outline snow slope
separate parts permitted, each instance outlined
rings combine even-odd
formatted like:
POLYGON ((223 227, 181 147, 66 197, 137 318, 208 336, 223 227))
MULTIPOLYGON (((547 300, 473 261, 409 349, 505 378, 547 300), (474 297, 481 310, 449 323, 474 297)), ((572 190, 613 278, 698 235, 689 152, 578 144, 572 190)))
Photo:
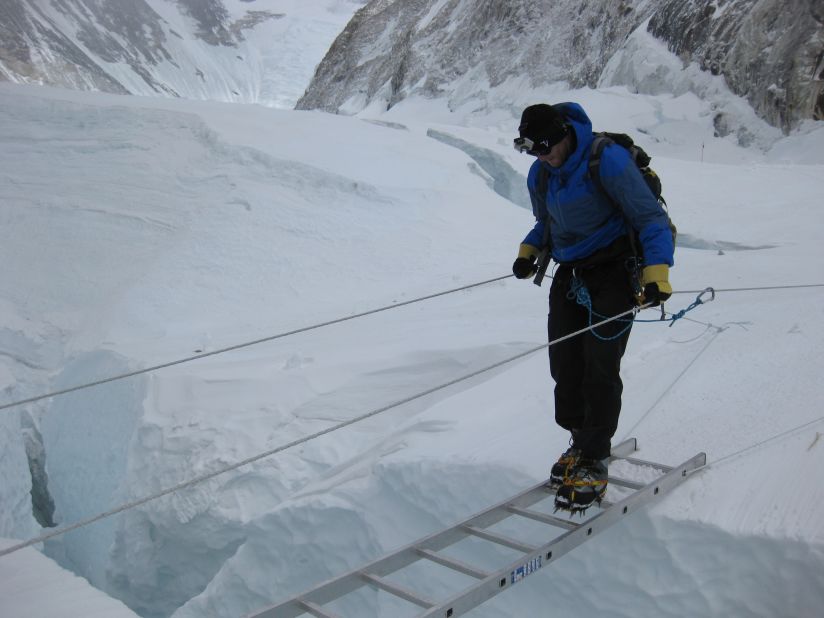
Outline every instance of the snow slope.
MULTIPOLYGON (((718 298, 675 324, 637 324, 624 362, 625 403, 617 438, 637 436, 643 458, 675 464, 703 450, 711 463, 679 490, 472 613, 478 617, 553 612, 610 616, 816 616, 824 599, 824 419, 821 414, 822 287, 721 292, 727 289, 821 283, 822 130, 813 124, 764 153, 713 137, 712 109, 693 95, 634 95, 620 89, 524 91, 515 79, 490 96, 506 105, 450 110, 436 101, 406 100, 385 114, 372 110, 350 117, 213 103, 123 97, 0 84, 0 257, 6 267, 0 283, 0 363, 4 402, 244 342, 506 274, 533 217, 502 188, 522 182, 530 161, 510 148, 519 108, 537 100, 580 100, 600 128, 630 130, 654 156, 681 239, 672 278, 676 291, 670 310, 685 307, 708 284, 719 288, 718 298), (599 594, 580 594, 596 580, 599 594)), ((478 511, 541 480, 567 438, 553 425, 546 353, 538 354, 44 544, 44 553, 145 617, 238 616, 290 595, 478 511)), ((26 510, 26 459, 17 439, 19 424, 32 417, 39 429, 55 520, 63 526, 460 377, 541 344, 545 338, 546 288, 507 280, 2 412, 0 534, 26 540, 39 530, 26 510)), ((100 593, 82 586, 73 604, 50 596, 63 577, 36 578, 30 602, 17 591, 13 602, 38 608, 38 616, 86 616, 82 603, 100 593)), ((404 616, 382 596, 367 592, 349 601, 350 616, 404 616)), ((448 581, 431 569, 414 575, 422 585, 441 592, 448 581)), ((22 570, 32 551, 0 556, 0 568, 22 570)), ((12 612, 8 593, 17 582, 0 581, 0 614, 12 612)), ((470 546, 472 559, 490 559, 470 546)))
POLYGON ((76 1, 44 2, 37 0, 6 0, 0 15, 5 37, 0 43, 0 80, 147 96, 162 96, 261 104, 292 109, 328 47, 363 1, 359 0, 327 0, 307 2, 296 0, 139 0, 124 3, 76 1))

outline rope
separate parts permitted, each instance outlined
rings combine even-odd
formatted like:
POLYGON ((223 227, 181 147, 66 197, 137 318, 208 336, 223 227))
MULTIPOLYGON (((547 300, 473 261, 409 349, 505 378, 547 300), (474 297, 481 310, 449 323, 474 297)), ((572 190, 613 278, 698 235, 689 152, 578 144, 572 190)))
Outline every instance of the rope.
MULTIPOLYGON (((648 303, 605 319, 589 326, 486 367, 406 398, 251 457, 177 484, 150 495, 128 502, 104 512, 0 550, 1 557, 91 524, 201 483, 333 432, 355 424, 502 366, 577 336, 630 314, 634 317, 642 310, 652 306, 648 303)), ((382 312, 510 278, 514 275, 498 277, 402 302, 313 325, 161 364, 29 398, 0 405, 1 410, 143 374, 207 357, 225 353, 316 329, 382 312)), ((716 465, 784 436, 822 421, 822 417, 752 445, 711 463, 716 465)), ((718 289, 713 292, 734 292, 824 287, 824 283, 805 285, 793 285, 718 289)), ((702 303, 700 296, 713 288, 698 291, 699 296, 688 308, 673 316, 671 322, 702 303)), ((679 375, 676 383, 715 339, 715 335, 679 375)), ((682 291, 674 294, 697 293, 694 291, 682 291)), ((656 401, 645 416, 657 405, 656 401)), ((716 336, 723 330, 718 328, 716 336)))
MULTIPOLYGON (((570 288, 567 293, 567 299, 574 300, 580 305, 585 307, 588 311, 589 316, 588 321, 591 329, 592 325, 593 315, 600 318, 604 317, 592 310, 591 298, 584 281, 575 275, 570 281, 570 288)), ((626 326, 613 336, 601 336, 592 329, 593 336, 602 341, 611 341, 619 338, 630 329, 634 320, 620 320, 623 322, 628 322, 626 326)))
MULTIPOLYGON (((765 286, 761 287, 726 288, 715 288, 715 292, 734 292, 757 291, 780 290, 793 289, 816 288, 824 287, 824 284, 799 284, 797 285, 765 286)), ((700 293, 702 290, 684 290, 680 291, 674 291, 673 294, 685 294, 700 293)))
POLYGON ((704 291, 697 295, 693 302, 685 308, 674 314, 668 319, 670 323, 669 326, 672 327, 676 320, 683 318, 688 312, 705 303, 714 300, 716 291, 712 287, 708 287, 704 291), (710 293, 711 297, 708 301, 704 301, 702 298, 705 293, 710 293))
POLYGON ((631 435, 637 428, 652 412, 664 398, 684 376, 687 372, 704 353, 716 339, 720 333, 727 329, 725 328, 713 327, 716 329, 713 335, 689 363, 684 368, 639 419, 635 423, 630 429, 624 432, 625 437, 631 435))
MULTIPOLYGON (((186 357, 172 361, 78 385, 15 401, 0 405, 0 411, 14 407, 98 386, 104 384, 153 372, 162 369, 264 343, 320 328, 367 316, 461 291, 508 279, 515 275, 510 274, 398 303, 309 326, 208 352, 186 357)), ((815 288, 824 287, 824 284, 803 284, 795 285, 715 289, 716 292, 732 292, 815 288)), ((672 294, 694 293, 699 294, 705 291, 676 291, 672 294)), ((651 322, 660 320, 635 320, 641 322, 651 322)))
POLYGON ((66 394, 112 382, 145 374, 207 357, 214 356, 305 332, 371 315, 446 295, 503 280, 515 275, 506 275, 414 299, 390 305, 317 324, 227 347, 208 352, 195 355, 137 370, 78 385, 32 397, 0 405, 0 411, 21 405, 32 403, 45 399, 66 394))
MULTIPOLYGON (((690 305, 667 318, 662 306, 662 317, 657 320, 642 320, 634 316, 629 320, 620 320, 627 323, 626 327, 614 335, 608 337, 600 335, 593 330, 592 333, 598 340, 609 341, 617 339, 626 333, 631 327, 633 322, 670 322, 669 327, 673 326, 675 322, 700 305, 715 299, 715 290, 709 286, 699 293, 690 305), (705 302, 702 297, 708 293, 712 295, 705 302)), ((567 293, 567 298, 576 302, 587 309, 589 316, 589 324, 592 325, 593 316, 600 318, 605 317, 593 310, 591 297, 583 280, 574 275, 570 282, 570 288, 567 293)))
POLYGON ((759 448, 788 436, 799 432, 824 421, 824 416, 822 416, 790 429, 784 431, 752 444, 746 447, 708 463, 706 467, 716 466, 738 457, 745 453, 759 448))
POLYGON ((392 409, 434 393, 540 351, 584 333, 596 327, 621 318, 626 315, 640 311, 644 306, 634 308, 606 319, 590 327, 584 328, 506 359, 411 396, 293 441, 208 473, 193 478, 144 497, 137 499, 64 527, 55 529, 15 545, 0 550, 0 557, 10 554, 33 545, 78 529, 155 500, 209 480, 226 473, 232 471, 346 427, 376 416, 392 409))

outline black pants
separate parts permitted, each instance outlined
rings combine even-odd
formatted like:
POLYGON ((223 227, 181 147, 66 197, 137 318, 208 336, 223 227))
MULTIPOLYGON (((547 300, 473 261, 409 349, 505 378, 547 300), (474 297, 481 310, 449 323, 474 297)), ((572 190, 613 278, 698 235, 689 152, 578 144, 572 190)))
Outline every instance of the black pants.
MULTIPOLYGON (((627 321, 633 317, 630 315, 596 328, 595 333, 602 337, 611 338, 622 330, 627 330, 615 339, 603 340, 588 332, 551 346, 549 350, 550 371, 555 383, 555 416, 557 424, 573 433, 573 446, 582 449, 582 456, 600 459, 609 456, 612 436, 616 433, 620 411, 623 386, 620 376, 620 361, 625 351, 630 332, 627 321)), ((573 274, 583 280, 589 292, 593 311, 601 316, 609 317, 625 312, 634 306, 630 276, 624 260, 616 260, 602 264, 574 270, 569 265, 561 265, 555 273, 549 296, 548 334, 550 341, 589 326, 589 310, 568 297, 573 274)), ((593 314, 592 324, 604 319, 593 314)))

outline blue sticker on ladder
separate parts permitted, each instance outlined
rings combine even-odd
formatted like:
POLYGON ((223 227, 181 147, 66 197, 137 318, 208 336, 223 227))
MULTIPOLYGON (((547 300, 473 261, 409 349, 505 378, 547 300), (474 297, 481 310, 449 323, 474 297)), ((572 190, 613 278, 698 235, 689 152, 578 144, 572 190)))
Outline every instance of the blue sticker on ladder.
POLYGON ((542 560, 540 555, 514 570, 511 574, 511 585, 521 580, 530 575, 542 567, 542 560))

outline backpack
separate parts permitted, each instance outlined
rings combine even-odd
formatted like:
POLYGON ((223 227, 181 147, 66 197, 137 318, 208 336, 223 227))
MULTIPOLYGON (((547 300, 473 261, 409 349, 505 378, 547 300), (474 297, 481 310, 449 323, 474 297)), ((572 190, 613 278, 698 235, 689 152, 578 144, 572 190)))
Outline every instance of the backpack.
MULTIPOLYGON (((661 205, 667 217, 674 244, 677 236, 677 229, 670 218, 666 202, 662 195, 662 184, 659 176, 649 165, 652 158, 625 133, 600 132, 595 134, 590 150, 588 169, 590 178, 600 192, 612 202, 616 209, 621 210, 619 206, 605 190, 601 179, 600 170, 601 157, 605 147, 610 144, 616 144, 627 150, 649 188, 656 199, 661 205)), ((546 199, 549 172, 542 166, 537 179, 536 188, 538 197, 543 203, 546 199)), ((643 259, 638 232, 628 234, 634 256, 643 259)), ((545 230, 544 246, 548 245, 549 237, 549 224, 545 230)))

